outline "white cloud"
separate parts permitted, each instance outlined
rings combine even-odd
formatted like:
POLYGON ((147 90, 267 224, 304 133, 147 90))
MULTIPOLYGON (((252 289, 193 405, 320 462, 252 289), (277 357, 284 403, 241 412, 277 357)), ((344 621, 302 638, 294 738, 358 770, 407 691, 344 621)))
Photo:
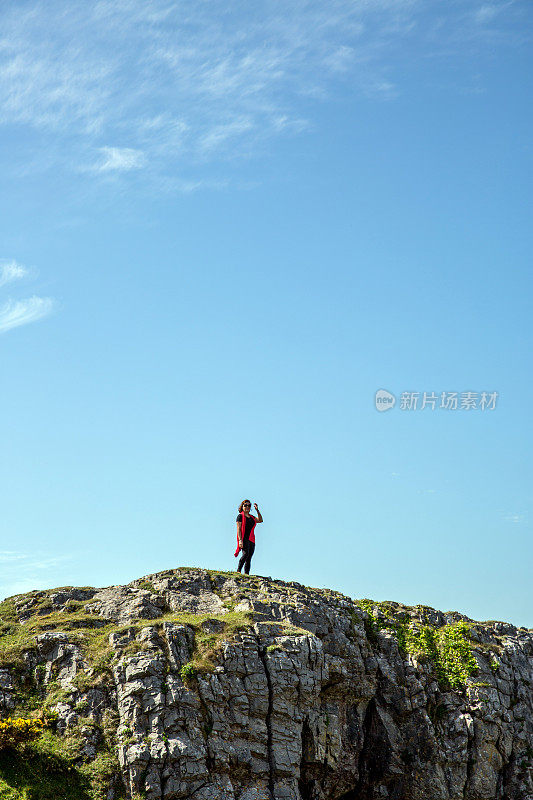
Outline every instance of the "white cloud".
POLYGON ((525 512, 505 512, 501 517, 506 521, 511 522, 515 524, 525 521, 527 516, 525 512))
POLYGON ((22 553, 14 551, 0 551, 0 563, 6 563, 10 562, 23 560, 27 558, 27 554, 22 553))
POLYGON ((16 569, 24 569, 38 570, 47 569, 65 561, 69 560, 70 556, 62 556, 54 557, 31 554, 26 552, 18 551, 0 551, 0 562, 4 563, 19 562, 23 562, 22 564, 18 563, 16 569))
POLYGON ((14 260, 9 261, 5 260, 0 260, 0 287, 8 283, 22 278, 28 275, 28 270, 14 260))
MULTIPOLYGON (((195 0, 88 0, 84 3, 29 1, 23 4, 8 0, 0 6, 0 124, 21 126, 34 137, 12 169, 32 164, 36 140, 44 170, 62 166, 79 172, 83 164, 93 163, 86 174, 135 176, 143 167, 142 179, 154 174, 176 186, 204 183, 198 167, 208 161, 231 159, 240 151, 247 155, 267 138, 301 134, 309 125, 316 104, 347 87, 351 93, 387 99, 402 91, 395 67, 401 45, 417 59, 435 55, 435 17, 420 0, 332 0, 325 5, 317 0, 298 0, 285 4, 261 0, 255 3, 222 0, 200 3, 195 0), (98 151, 101 159, 94 164, 94 152, 98 151)), ((506 3, 466 1, 460 4, 439 4, 438 44, 459 50, 458 36, 485 36, 480 20, 504 19, 506 3)))
POLYGON ((505 7, 511 5, 508 1, 507 3, 494 4, 496 3, 488 4, 484 4, 474 11, 474 18, 477 23, 481 24, 485 24, 490 22, 503 11, 505 7))
POLYGON ((220 148, 221 145, 231 139, 235 139, 250 131, 253 125, 250 119, 240 119, 213 127, 202 139, 200 145, 202 150, 207 151, 211 151, 220 148))
POLYGON ((324 57, 324 64, 329 68, 335 72, 347 72, 353 64, 355 56, 355 51, 353 47, 349 47, 345 45, 340 45, 324 57))
POLYGON ((366 88, 366 91, 368 95, 380 96, 384 98, 395 96, 397 93, 397 87, 391 81, 380 80, 382 81, 370 81, 366 88))
MULTIPOLYGON (((215 0, 207 6, 188 0, 179 3, 166 0, 115 0, 72 4, 62 0, 51 5, 43 1, 30 3, 23 12, 17 4, 4 8, 2 26, 5 38, 0 41, 0 106, 5 123, 22 123, 40 131, 54 132, 85 150, 101 147, 105 158, 96 171, 130 170, 141 165, 143 151, 152 165, 154 153, 164 159, 178 138, 180 154, 189 157, 198 153, 225 151, 231 147, 232 136, 224 135, 247 120, 246 131, 251 137, 280 135, 282 129, 275 123, 281 117, 302 119, 297 110, 298 98, 322 92, 332 75, 349 71, 351 65, 371 60, 384 26, 405 18, 406 25, 414 7, 412 0, 367 0, 361 4, 346 0, 332 0, 327 9, 316 0, 297 0, 281 9, 264 1, 249 6, 230 0, 215 0), (145 124, 149 118, 167 124, 163 139, 145 124), (106 139, 122 140, 128 136, 128 148, 103 147, 106 139), (367 25, 370 30, 365 41, 361 36, 367 25)), ((282 128, 285 133, 293 129, 287 124, 282 128)), ((86 154, 80 153, 79 163, 83 163, 86 154)))
POLYGON ((0 563, 2 563, 2 582, 0 586, 0 600, 8 596, 37 589, 45 589, 62 582, 61 565, 65 564, 72 560, 73 556, 69 554, 56 556, 51 556, 36 552, 29 553, 22 551, 0 551, 0 563))
POLYGON ((104 159, 95 168, 98 172, 119 171, 127 171, 143 167, 146 162, 144 154, 142 151, 131 148, 103 147, 99 149, 104 159))
POLYGON ((17 301, 8 300, 0 310, 0 333, 4 332, 12 328, 16 327, 36 321, 50 314, 54 306, 54 301, 50 298, 46 298, 34 296, 23 300, 17 301))

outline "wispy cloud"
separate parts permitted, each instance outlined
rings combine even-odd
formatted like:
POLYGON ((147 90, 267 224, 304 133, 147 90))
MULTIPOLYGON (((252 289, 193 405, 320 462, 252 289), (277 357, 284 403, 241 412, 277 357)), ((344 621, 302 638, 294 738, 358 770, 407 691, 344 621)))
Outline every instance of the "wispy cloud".
MULTIPOLYGON (((331 0, 326 6, 318 0, 295 0, 288 4, 215 0, 207 4, 189 0, 92 0, 82 3, 6 0, 0 12, 0 124, 21 126, 27 132, 28 150, 21 144, 19 170, 32 162, 36 142, 48 169, 61 167, 103 178, 113 175, 136 181, 149 174, 162 177, 172 186, 198 185, 202 165, 249 153, 270 138, 301 134, 310 124, 314 105, 346 88, 353 94, 385 100, 400 94, 402 69, 396 69, 398 51, 402 46, 417 58, 435 53, 434 16, 422 0, 331 0)), ((489 28, 505 18, 503 11, 514 4, 468 0, 458 4, 439 4, 439 44, 457 48, 459 36, 486 36, 489 28)))
POLYGON ((526 512, 509 511, 502 514, 502 518, 506 521, 516 524, 523 522, 528 518, 526 512))
POLYGON ((5 260, 0 260, 0 287, 11 282, 25 277, 29 271, 14 260, 9 261, 5 260))
POLYGON ((0 563, 9 563, 15 561, 20 561, 26 559, 27 555, 19 552, 13 551, 0 551, 0 563))
POLYGON ((224 144, 230 140, 234 140, 251 131, 253 124, 249 118, 244 118, 231 121, 224 124, 214 126, 200 141, 200 150, 207 152, 219 149, 224 144))
MULTIPOLYGON (((59 556, 51 557, 40 554, 30 553, 19 551, 0 551, 0 562, 21 562, 23 570, 40 570, 47 569, 70 559, 70 556, 59 556)), ((19 563, 17 569, 21 568, 21 564, 19 563)))
MULTIPOLYGON (((0 334, 13 328, 33 322, 48 316, 53 310, 55 303, 53 298, 34 296, 19 300, 8 299, 0 307, 0 334)), ((35 273, 13 259, 0 259, 0 288, 16 281, 35 273)), ((0 551, 0 563, 2 559, 2 555, 7 558, 8 551, 0 551)))
POLYGON ((127 171, 140 168, 144 165, 146 160, 143 152, 132 148, 103 147, 99 149, 103 158, 94 168, 100 172, 127 171))
POLYGON ((484 4, 475 9, 473 17, 475 21, 480 24, 486 24, 494 20, 496 16, 503 12, 505 8, 510 6, 512 2, 505 2, 501 3, 496 3, 484 4))
POLYGON ((2 566, 2 581, 0 585, 0 600, 5 597, 35 589, 49 588, 61 580, 61 566, 71 561, 73 556, 69 554, 64 554, 56 556, 37 552, 29 553, 22 551, 0 551, 0 562, 2 566))
POLYGON ((54 306, 54 302, 52 298, 34 296, 29 298, 17 301, 8 300, 0 309, 0 333, 6 332, 7 330, 36 321, 50 314, 54 306))

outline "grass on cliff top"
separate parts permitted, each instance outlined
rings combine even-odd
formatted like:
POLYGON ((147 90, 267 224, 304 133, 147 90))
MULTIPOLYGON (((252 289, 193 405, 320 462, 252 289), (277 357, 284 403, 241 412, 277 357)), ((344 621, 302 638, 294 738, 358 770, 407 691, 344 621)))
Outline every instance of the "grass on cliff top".
MULTIPOLYGON (((137 619, 126 625, 110 625, 89 635, 84 631, 81 647, 96 674, 103 674, 109 669, 114 657, 118 655, 109 642, 109 634, 131 631, 137 636, 143 628, 152 627, 159 629, 166 622, 189 627, 194 631, 194 645, 191 655, 191 661, 196 672, 208 672, 214 669, 216 656, 225 641, 229 641, 240 631, 250 627, 253 617, 247 612, 229 611, 224 615, 208 614, 196 614, 188 612, 170 612, 155 619, 137 619), (215 620, 223 624, 223 629, 219 632, 210 632, 202 626, 210 620, 215 620)), ((121 650, 120 656, 130 656, 150 649, 148 645, 132 638, 121 650)), ((79 675, 74 680, 80 689, 88 687, 95 679, 79 675)))
MULTIPOLYGON (((74 602, 67 611, 57 611, 49 613, 37 613, 22 623, 18 621, 13 600, 9 599, 0 603, 0 666, 9 666, 21 669, 25 667, 24 652, 36 648, 36 635, 48 631, 69 633, 69 640, 78 643, 93 670, 100 675, 109 670, 115 653, 109 641, 110 634, 130 630, 137 634, 144 628, 151 626, 159 628, 165 621, 191 627, 195 635, 194 657, 198 660, 198 668, 213 669, 212 659, 222 642, 234 636, 237 631, 247 627, 251 624, 251 615, 247 612, 236 612, 230 609, 224 614, 197 614, 186 612, 170 612, 154 619, 136 619, 127 624, 109 622, 94 614, 88 614, 84 609, 85 602, 74 602), (218 633, 209 633, 202 628, 209 619, 215 619, 223 624, 223 630, 218 633)), ((124 650, 126 656, 144 648, 143 643, 132 642, 124 650)), ((93 680, 80 674, 79 683, 93 680)), ((88 687, 80 684, 79 689, 88 687)))
POLYGON ((401 652, 412 656, 417 660, 430 662, 434 670, 441 688, 463 689, 469 677, 477 671, 478 667, 468 635, 470 625, 463 621, 445 625, 438 628, 428 624, 420 624, 411 620, 406 612, 397 613, 392 605, 385 603, 376 603, 370 600, 365 599, 357 601, 357 605, 369 615, 366 627, 368 638, 375 641, 377 632, 381 630, 390 631, 396 638, 401 652), (376 606, 385 618, 374 617, 373 611, 376 606))
POLYGON ((66 632, 75 632, 74 640, 79 637, 84 628, 90 636, 96 628, 108 627, 106 621, 93 614, 86 613, 83 609, 83 603, 76 603, 71 606, 70 610, 53 612, 46 614, 38 613, 30 617, 22 624, 18 621, 13 600, 9 599, 0 603, 0 666, 10 666, 22 668, 24 664, 23 652, 33 649, 36 644, 35 637, 39 634, 47 631, 66 632))

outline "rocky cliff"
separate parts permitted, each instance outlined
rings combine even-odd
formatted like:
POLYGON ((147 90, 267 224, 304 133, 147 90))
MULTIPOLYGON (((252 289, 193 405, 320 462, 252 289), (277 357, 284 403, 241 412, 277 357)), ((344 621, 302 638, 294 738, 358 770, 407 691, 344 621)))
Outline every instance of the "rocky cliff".
POLYGON ((532 665, 533 632, 500 622, 475 622, 457 613, 443 613, 430 608, 353 600, 338 593, 265 578, 180 568, 152 575, 125 586, 104 588, 65 588, 16 596, 0 604, 0 716, 41 716, 46 725, 45 734, 22 751, 4 750, 0 762, 0 797, 17 797, 36 774, 33 798, 123 798, 221 800, 529 800, 533 797, 532 665))

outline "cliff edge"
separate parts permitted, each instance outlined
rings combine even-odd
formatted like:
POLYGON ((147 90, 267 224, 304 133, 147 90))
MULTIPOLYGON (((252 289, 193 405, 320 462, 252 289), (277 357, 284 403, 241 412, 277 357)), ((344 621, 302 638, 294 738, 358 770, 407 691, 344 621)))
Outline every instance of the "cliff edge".
POLYGON ((335 592, 256 576, 183 568, 150 575, 126 585, 101 589, 69 587, 14 596, 0 604, 0 718, 41 718, 44 733, 32 743, 0 751, 0 798, 30 797, 34 800, 117 800, 121 798, 222 800, 533 800, 533 631, 500 622, 476 622, 454 612, 352 599, 335 592))

